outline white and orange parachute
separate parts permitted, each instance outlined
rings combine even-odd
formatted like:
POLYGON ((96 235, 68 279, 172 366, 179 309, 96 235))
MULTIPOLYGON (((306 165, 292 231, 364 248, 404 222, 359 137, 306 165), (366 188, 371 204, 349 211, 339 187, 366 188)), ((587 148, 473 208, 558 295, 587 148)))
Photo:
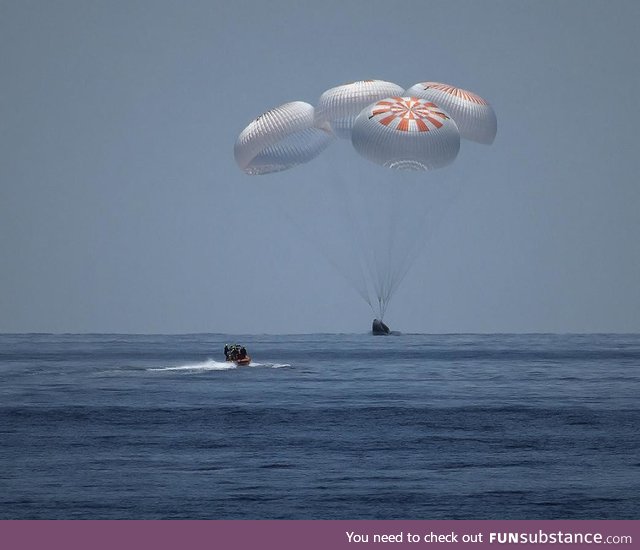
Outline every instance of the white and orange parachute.
POLYGON ((355 121, 352 132, 352 143, 357 152, 374 163, 395 169, 428 170, 445 166, 454 160, 460 148, 460 136, 456 124, 448 114, 434 103, 412 97, 391 97, 379 101, 363 109, 355 121))
POLYGON ((495 113, 487 101, 475 93, 446 84, 435 82, 422 82, 415 85, 406 90, 405 94, 430 101, 445 109, 454 119, 463 138, 484 144, 492 144, 497 132, 497 121, 495 113))

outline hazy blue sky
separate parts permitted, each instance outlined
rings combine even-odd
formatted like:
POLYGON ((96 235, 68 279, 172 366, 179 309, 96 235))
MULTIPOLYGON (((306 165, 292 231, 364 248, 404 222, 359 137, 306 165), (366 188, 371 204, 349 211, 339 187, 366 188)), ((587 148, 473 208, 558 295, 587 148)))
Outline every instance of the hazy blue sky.
MULTIPOLYGON (((290 100, 315 102, 324 89, 357 79, 380 78, 406 86, 431 79, 473 90, 492 102, 498 117, 498 137, 491 148, 464 142, 456 163, 436 173, 443 182, 462 182, 464 188, 398 292, 385 317, 393 328, 413 332, 640 331, 640 164, 638 91, 640 87, 640 2, 634 1, 332 1, 55 1, 0 0, 0 331, 104 332, 365 332, 372 313, 316 249, 306 244, 235 166, 232 148, 237 135, 257 114, 290 100)), ((301 166, 300 179, 317 174, 301 166)))

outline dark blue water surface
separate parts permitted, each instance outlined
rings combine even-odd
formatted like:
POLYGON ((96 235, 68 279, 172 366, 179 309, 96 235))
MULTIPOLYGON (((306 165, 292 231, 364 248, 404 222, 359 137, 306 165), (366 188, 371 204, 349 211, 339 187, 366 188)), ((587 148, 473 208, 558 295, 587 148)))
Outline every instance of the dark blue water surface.
POLYGON ((220 361, 225 335, 138 336, 124 335, 0 335, 0 518, 102 518, 321 519, 599 518, 636 519, 640 517, 640 335, 406 335, 379 337, 363 335, 238 336, 256 361, 251 367, 231 368, 220 361))

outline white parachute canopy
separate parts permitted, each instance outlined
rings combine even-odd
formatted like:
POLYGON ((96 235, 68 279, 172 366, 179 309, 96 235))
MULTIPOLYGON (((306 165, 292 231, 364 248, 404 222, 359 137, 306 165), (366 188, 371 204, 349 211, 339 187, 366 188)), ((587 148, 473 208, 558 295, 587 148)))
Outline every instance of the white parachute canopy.
POLYGON ((372 103, 385 97, 402 95, 404 89, 396 84, 381 80, 365 80, 351 83, 332 88, 324 92, 319 98, 315 113, 316 126, 323 127, 328 124, 337 136, 348 140, 351 136, 351 130, 357 117, 363 109, 372 103))
POLYGON ((249 175, 266 174, 285 170, 310 161, 318 155, 330 144, 334 137, 328 129, 314 125, 314 107, 306 102, 294 101, 280 106, 262 114, 247 126, 240 134, 236 141, 234 149, 235 160, 240 168, 249 175))
POLYGON ((446 84, 435 82, 423 82, 414 85, 406 90, 405 95, 417 97, 433 102, 448 112, 457 124, 461 137, 473 141, 484 144, 493 144, 497 131, 497 120, 494 110, 485 99, 472 92, 446 84))
POLYGON ((448 113, 431 102, 413 97, 390 97, 381 100, 363 109, 355 121, 352 132, 352 143, 357 152, 369 160, 388 168, 416 170, 428 170, 443 167, 452 162, 457 156, 460 146, 460 136, 457 126, 448 113))

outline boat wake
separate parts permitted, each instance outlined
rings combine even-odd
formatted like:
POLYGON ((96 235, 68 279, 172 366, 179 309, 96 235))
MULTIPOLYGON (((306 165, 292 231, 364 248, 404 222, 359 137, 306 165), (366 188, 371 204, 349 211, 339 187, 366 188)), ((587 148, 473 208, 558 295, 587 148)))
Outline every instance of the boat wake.
POLYGON ((240 369, 261 367, 262 368, 286 368, 292 366, 288 364, 278 363, 268 363, 252 362, 248 365, 239 367, 234 363, 209 359, 205 361, 176 366, 156 367, 145 369, 148 371, 198 372, 211 371, 219 371, 240 369))
POLYGON ((255 367, 270 368, 274 369, 281 368, 290 368, 291 366, 290 364, 278 363, 268 363, 250 362, 252 363, 251 364, 247 366, 251 367, 255 367))

